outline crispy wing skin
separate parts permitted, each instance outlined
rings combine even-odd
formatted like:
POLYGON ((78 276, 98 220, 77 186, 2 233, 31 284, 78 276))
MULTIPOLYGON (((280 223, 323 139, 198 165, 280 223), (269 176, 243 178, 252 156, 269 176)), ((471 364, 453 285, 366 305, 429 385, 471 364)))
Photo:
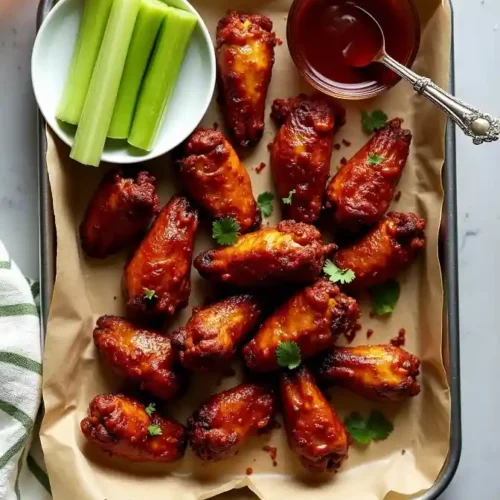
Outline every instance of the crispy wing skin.
POLYGON ((267 428, 273 421, 276 408, 275 396, 271 389, 257 384, 242 384, 213 396, 188 419, 188 439, 193 450, 202 460, 213 461, 227 459, 235 455, 248 437, 267 428))
POLYGON ((354 347, 334 347, 319 360, 318 374, 321 379, 334 382, 372 400, 401 402, 420 393, 420 386, 417 380, 419 374, 420 360, 403 349, 390 345, 374 345, 354 347))
POLYGON ((322 208, 324 193, 329 174, 333 145, 334 132, 344 121, 344 110, 320 96, 308 97, 301 93, 297 98, 277 99, 273 103, 271 115, 281 126, 271 147, 271 166, 278 197, 282 200, 292 192, 291 204, 282 204, 283 217, 299 222, 312 223, 318 219, 322 208))
POLYGON ((336 285, 326 279, 320 279, 312 285, 300 291, 284 304, 264 322, 253 339, 243 347, 243 354, 246 366, 253 371, 265 372, 279 369, 276 352, 280 342, 295 341, 300 347, 302 360, 311 357, 332 346, 339 335, 353 328, 360 314, 359 308, 355 300, 341 293, 336 285))
POLYGON ((336 248, 333 244, 324 244, 318 230, 312 226, 292 221, 282 221, 274 228, 267 228, 239 237, 237 242, 234 246, 210 250, 200 253, 194 261, 194 266, 205 279, 241 286, 263 286, 289 282, 299 283, 313 281, 321 272, 326 256, 336 248))
POLYGON ((281 373, 280 384, 284 420, 289 446, 298 456, 303 466, 313 472, 335 472, 341 465, 342 461, 347 458, 349 446, 349 439, 343 424, 318 387, 312 375, 307 368, 302 367, 295 371, 289 371, 281 373))
POLYGON ((328 186, 326 193, 327 205, 333 208, 335 221, 338 226, 349 231, 356 231, 364 227, 378 223, 382 218, 389 206, 408 158, 412 136, 410 131, 401 128, 402 119, 394 119, 388 123, 386 127, 378 131, 361 150, 343 166, 339 170, 328 186))
POLYGON ((159 210, 159 199, 155 187, 155 179, 148 171, 140 171, 136 175, 126 176, 122 170, 112 170, 105 175, 87 208, 84 219, 80 226, 80 236, 82 248, 87 255, 94 258, 104 258, 135 242, 147 229, 152 218, 159 210))
POLYGON ((403 213, 391 212, 362 239, 350 246, 340 249, 335 256, 336 265, 341 269, 352 269, 356 276, 355 280, 349 285, 351 289, 363 289, 395 277, 411 263, 419 249, 425 245, 425 221, 412 213, 403 213))
POLYGON ((195 234, 198 226, 198 212, 192 208, 187 198, 174 196, 162 210, 156 219, 152 227, 125 268, 123 283, 127 298, 127 311, 132 317, 147 318, 154 316, 172 315, 179 309, 185 307, 188 303, 191 287, 190 275, 195 234), (151 298, 146 295, 147 289, 155 293, 151 298))
POLYGON ((202 207, 214 218, 232 217, 239 223, 241 234, 260 227, 261 215, 253 195, 250 178, 245 167, 241 162, 236 152, 221 132, 210 129, 199 129, 189 138, 184 147, 185 158, 177 162, 179 170, 184 186, 192 200, 202 207))
POLYGON ((121 317, 103 316, 97 320, 97 325, 93 334, 95 344, 101 354, 116 371, 132 382, 138 384, 141 389, 161 399, 170 399, 178 392, 181 381, 180 376, 174 371, 175 363, 175 354, 169 339, 152 330, 139 327, 121 317))
POLYGON ((134 462, 170 462, 180 459, 184 454, 186 445, 185 430, 183 426, 173 420, 165 418, 155 412, 151 417, 146 413, 144 405, 138 401, 120 394, 116 395, 97 395, 89 405, 88 416, 82 420, 80 425, 83 435, 94 445, 112 454, 134 462), (147 430, 152 425, 159 426, 162 434, 153 436, 147 430))
POLYGON ((194 310, 193 314, 185 326, 174 331, 171 336, 173 345, 179 352, 180 360, 183 366, 192 371, 211 371, 220 372, 227 368, 235 353, 237 347, 250 331, 254 329, 262 312, 262 304, 254 295, 237 295, 204 307, 194 310))
POLYGON ((274 48, 276 44, 276 36, 272 31, 273 25, 270 19, 264 16, 243 14, 231 9, 219 22, 217 29, 216 56, 218 69, 217 73, 219 100, 226 123, 235 141, 239 146, 247 147, 256 145, 262 137, 264 129, 264 121, 265 103, 274 63, 274 48))

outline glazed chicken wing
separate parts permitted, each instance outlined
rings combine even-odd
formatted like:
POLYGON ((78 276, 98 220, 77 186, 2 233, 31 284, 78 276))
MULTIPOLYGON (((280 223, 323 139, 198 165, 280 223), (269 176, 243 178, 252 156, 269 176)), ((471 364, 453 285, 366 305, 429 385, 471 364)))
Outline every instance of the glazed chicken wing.
POLYGON ((174 196, 162 210, 148 233, 125 268, 123 283, 127 298, 127 310, 130 315, 145 318, 166 315, 173 315, 177 310, 186 306, 189 298, 191 286, 190 277, 194 239, 198 224, 198 215, 185 197, 174 196))
POLYGON ((112 170, 105 175, 87 208, 84 219, 80 226, 80 235, 82 248, 87 255, 94 258, 104 258, 135 242, 147 229, 152 218, 158 211, 159 198, 156 193, 155 186, 155 179, 148 171, 141 171, 132 176, 126 176, 122 170, 112 170))
POLYGON ((420 361, 417 357, 398 347, 390 345, 371 345, 355 347, 334 347, 319 360, 318 374, 321 379, 334 382, 372 400, 402 402, 410 397, 418 395, 420 391, 420 386, 416 379, 419 374, 420 361))
POLYGON ((217 30, 217 41, 216 45, 219 100, 226 123, 235 141, 239 146, 246 147, 256 145, 263 135, 265 103, 274 63, 274 48, 276 44, 276 37, 272 30, 273 25, 269 18, 264 16, 243 14, 235 11, 228 11, 225 17, 220 20, 217 30))
POLYGON ((352 269, 355 273, 355 280, 348 286, 352 289, 364 289, 368 287, 388 280, 395 277, 411 263, 419 249, 425 245, 425 221, 412 213, 401 213, 391 212, 363 238, 351 246, 340 249, 335 256, 336 265, 341 269, 352 269))
POLYGON ((326 205, 333 208, 335 221, 338 226, 349 231, 356 231, 366 226, 373 225, 379 222, 388 208, 392 199, 408 157, 412 136, 410 131, 401 128, 402 119, 394 119, 385 127, 377 132, 370 140, 354 157, 341 167, 329 185, 326 194, 327 200, 326 205))
POLYGON ((231 389, 212 396, 188 421, 188 436, 192 449, 202 460, 215 461, 229 458, 235 455, 248 437, 260 430, 268 428, 274 419, 276 403, 274 393, 267 387, 255 384, 242 384, 231 389))
POLYGON ((298 283, 312 281, 321 273, 326 256, 336 248, 333 244, 324 244, 318 230, 312 226, 292 221, 282 221, 274 228, 267 228, 239 237, 237 243, 233 246, 205 251, 198 255, 194 262, 194 266, 205 279, 241 286, 256 286, 271 285, 286 282, 294 282, 298 283))
POLYGON ((330 405, 318 387, 311 373, 304 366, 295 371, 281 373, 280 383, 284 422, 290 448, 298 455, 303 466, 313 472, 334 472, 340 467, 343 460, 347 458, 349 446, 349 439, 345 428, 335 411, 330 405))
POLYGON ((95 344, 101 354, 112 366, 116 371, 132 382, 138 384, 141 389, 161 399, 170 399, 178 392, 181 380, 179 375, 174 371, 175 361, 175 355, 169 339, 154 331, 139 327, 122 318, 110 316, 103 316, 97 320, 97 325, 93 334, 95 344))
POLYGON ((287 199, 292 194, 290 204, 281 204, 284 217, 298 222, 313 223, 319 218, 326 184, 328 179, 333 146, 334 132, 344 121, 344 110, 320 96, 308 97, 302 94, 295 98, 274 100, 271 115, 281 126, 271 147, 271 166, 279 200, 287 199))
POLYGON ((199 129, 189 138, 184 147, 185 158, 177 162, 180 173, 184 186, 190 197, 214 218, 233 217, 239 224, 241 234, 260 227, 261 215, 253 195, 250 178, 234 149, 220 131, 199 129))
POLYGON ((237 295, 193 311, 193 314, 185 326, 174 331, 171 336, 174 347, 178 350, 180 359, 183 366, 192 371, 213 371, 220 372, 227 368, 234 355, 237 346, 256 325, 262 311, 262 303, 251 295, 237 295))
POLYGON ((246 366, 253 371, 264 372, 279 369, 276 350, 281 342, 293 341, 299 345, 302 359, 309 358, 330 347, 339 335, 353 328, 360 314, 359 308, 355 300, 345 295, 340 293, 338 286, 326 279, 320 279, 312 285, 299 292, 290 299, 264 322, 253 339, 242 350, 246 366))
POLYGON ((165 418, 154 412, 150 418, 143 404, 123 395, 98 395, 90 402, 88 416, 83 419, 80 424, 83 435, 94 445, 114 455, 136 462, 170 462, 180 459, 183 455, 186 447, 185 430, 183 426, 173 420, 165 418))

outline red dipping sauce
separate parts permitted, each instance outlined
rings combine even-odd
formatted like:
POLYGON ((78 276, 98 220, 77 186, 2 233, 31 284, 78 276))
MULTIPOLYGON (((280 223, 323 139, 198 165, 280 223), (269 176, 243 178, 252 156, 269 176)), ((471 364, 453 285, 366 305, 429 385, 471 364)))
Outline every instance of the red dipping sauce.
POLYGON ((375 63, 363 68, 352 67, 346 60, 343 52, 349 42, 345 36, 355 36, 358 47, 366 43, 367 51, 372 53, 373 47, 368 46, 370 42, 370 25, 364 32, 363 17, 356 19, 354 5, 361 7, 371 14, 379 23, 384 33, 387 53, 403 64, 411 66, 418 50, 420 39, 420 21, 412 0, 295 0, 289 14, 287 32, 288 43, 292 57, 301 73, 314 87, 336 97, 348 99, 359 99, 372 97, 397 83, 400 78, 381 64, 375 63))

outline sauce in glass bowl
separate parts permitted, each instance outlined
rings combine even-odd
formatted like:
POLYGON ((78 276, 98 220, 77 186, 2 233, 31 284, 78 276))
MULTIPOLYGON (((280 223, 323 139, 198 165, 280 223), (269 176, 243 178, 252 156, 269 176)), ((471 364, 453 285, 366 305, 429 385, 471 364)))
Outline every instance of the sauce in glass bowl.
POLYGON ((381 64, 375 63, 363 68, 356 68, 349 65, 343 52, 350 41, 345 37, 352 36, 353 32, 358 32, 358 36, 362 36, 362 31, 352 29, 353 25, 362 21, 353 17, 356 10, 351 7, 356 5, 366 10, 378 21, 384 33, 387 53, 403 64, 409 66, 413 64, 420 43, 420 23, 417 12, 411 0, 295 0, 289 13, 287 29, 287 40, 292 57, 300 72, 310 84, 322 91, 335 97, 347 99, 359 99, 370 98, 391 87, 401 79, 381 64))

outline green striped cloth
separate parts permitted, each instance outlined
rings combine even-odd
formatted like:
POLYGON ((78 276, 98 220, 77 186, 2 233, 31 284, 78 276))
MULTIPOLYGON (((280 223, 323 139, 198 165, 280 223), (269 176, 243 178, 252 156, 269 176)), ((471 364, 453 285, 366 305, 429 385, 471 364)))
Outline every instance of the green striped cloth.
POLYGON ((42 455, 38 437, 38 416, 41 400, 41 369, 42 351, 39 315, 35 299, 38 295, 38 284, 27 281, 10 257, 0 241, 0 500, 47 500, 51 499, 50 486, 44 468, 42 455))

